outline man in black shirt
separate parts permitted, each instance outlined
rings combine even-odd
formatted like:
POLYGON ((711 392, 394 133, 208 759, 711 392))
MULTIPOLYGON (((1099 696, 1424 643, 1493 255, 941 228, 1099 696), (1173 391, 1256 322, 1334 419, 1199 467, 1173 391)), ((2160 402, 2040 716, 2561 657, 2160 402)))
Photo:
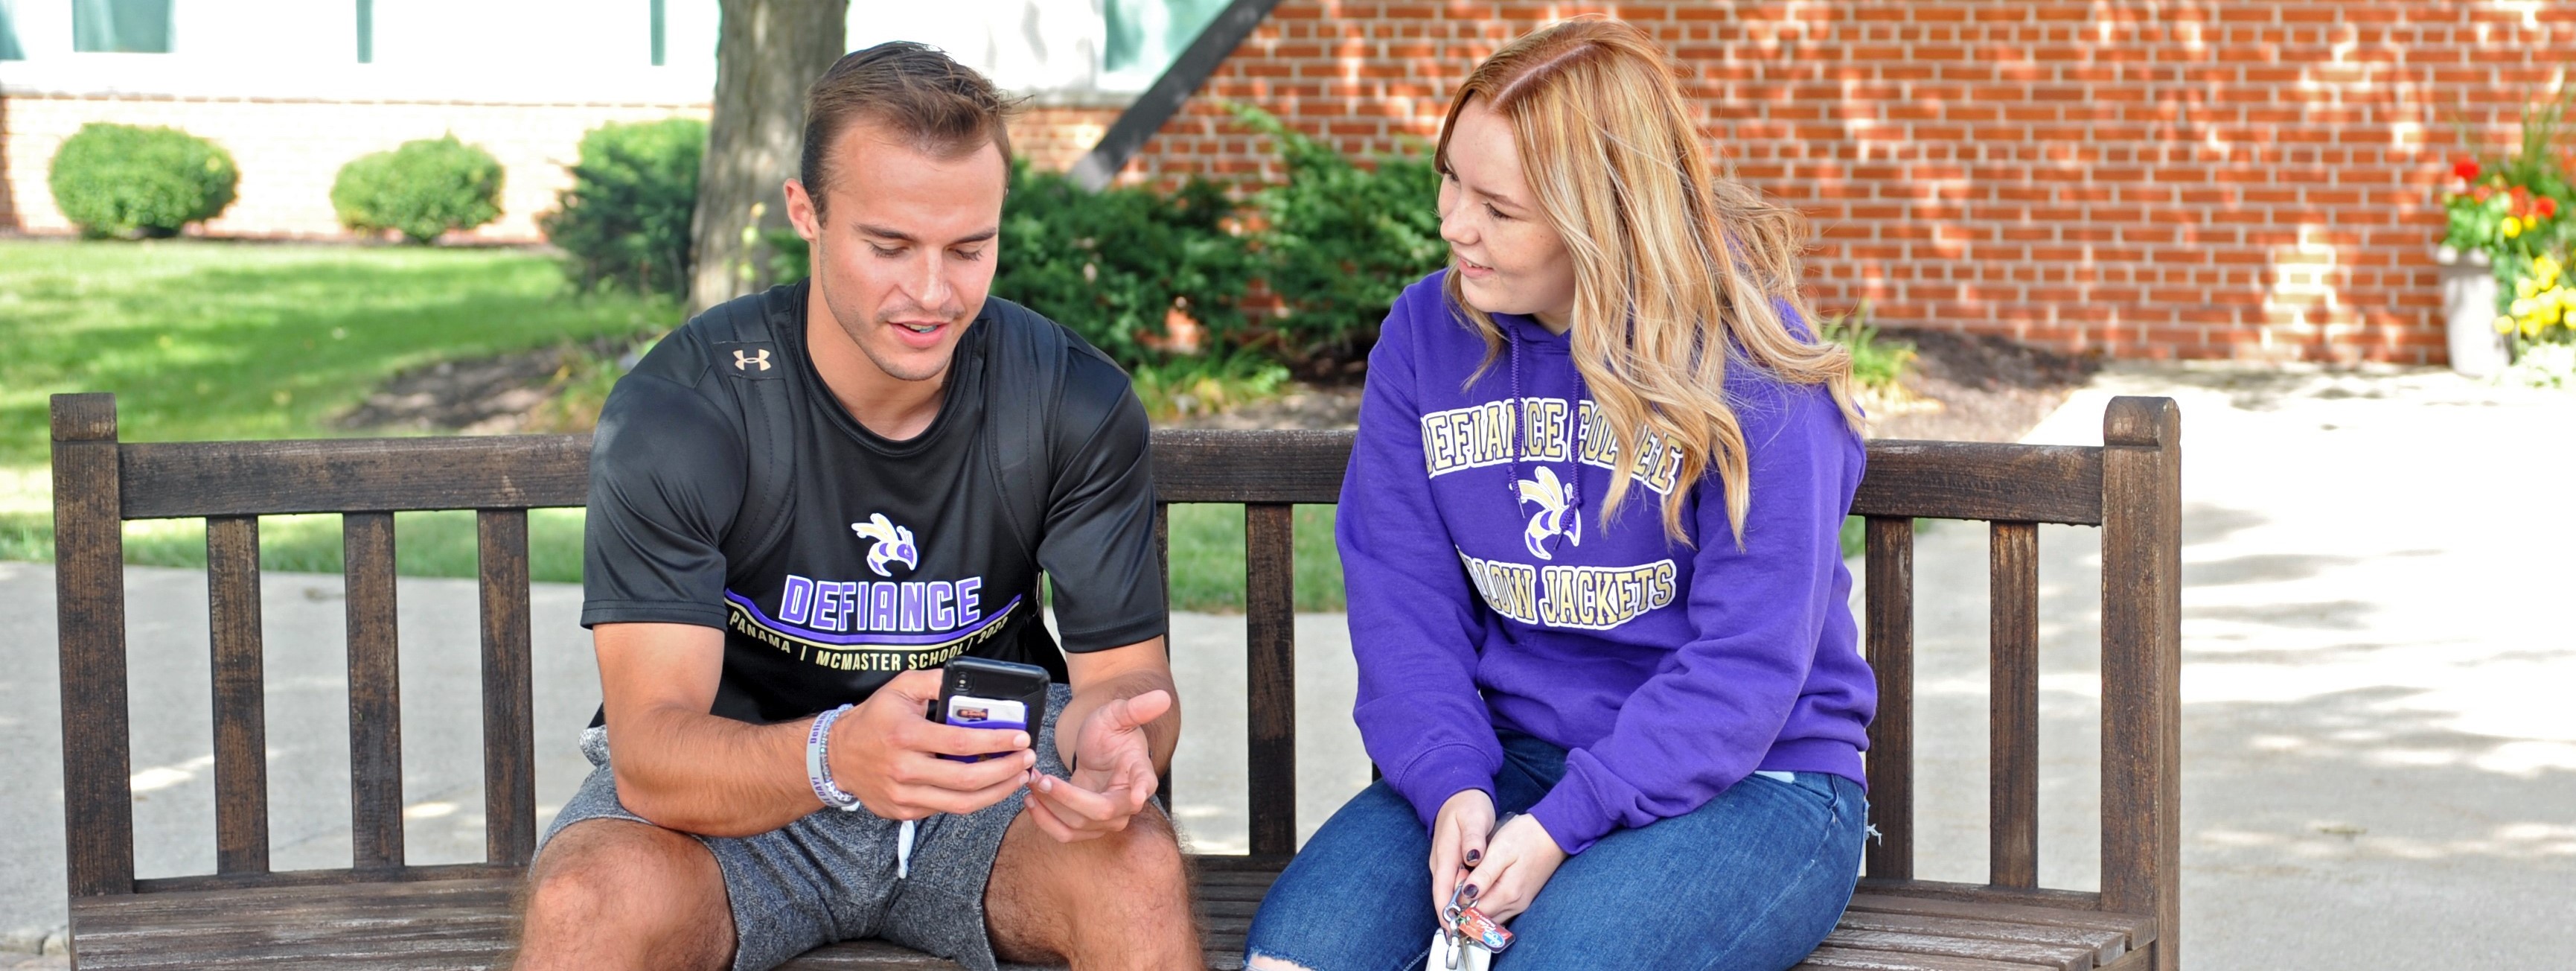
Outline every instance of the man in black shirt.
POLYGON ((809 92, 802 180, 785 183, 790 218, 810 244, 812 281, 719 305, 663 340, 611 394, 594 442, 582 623, 593 627, 605 702, 584 744, 597 769, 556 820, 535 864, 517 967, 766 968, 832 940, 879 936, 987 970, 999 959, 1096 967, 1200 967, 1182 862, 1170 824, 1148 803, 1180 722, 1165 651, 1145 418, 1121 371, 1066 330, 989 295, 1009 156, 1002 101, 987 81, 930 48, 895 42, 845 56, 809 92), (961 654, 1045 665, 1057 683, 1024 732, 965 729, 925 720, 945 663, 961 654), (1039 618, 1039 573, 1050 577, 1061 651, 1039 618))

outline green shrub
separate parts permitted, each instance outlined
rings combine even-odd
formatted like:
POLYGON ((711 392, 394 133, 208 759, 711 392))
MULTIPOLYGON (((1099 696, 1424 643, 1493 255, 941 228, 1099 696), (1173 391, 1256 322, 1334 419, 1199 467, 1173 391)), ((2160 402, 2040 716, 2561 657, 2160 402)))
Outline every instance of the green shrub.
POLYGON ((571 168, 574 184, 559 195, 559 209, 538 220, 550 241, 567 253, 566 272, 584 290, 610 284, 640 293, 685 297, 690 271, 691 223, 707 141, 707 123, 688 117, 649 122, 605 124, 586 133, 580 143, 578 162, 571 168))
MULTIPOLYGON (((1060 173, 1032 170, 1024 159, 1013 162, 1002 220, 999 263, 990 293, 1022 303, 1070 328, 1130 369, 1168 357, 1166 319, 1177 308, 1202 327, 1201 352, 1221 356, 1242 328, 1241 301, 1254 269, 1244 241, 1225 226, 1235 209, 1219 184, 1195 179, 1168 196, 1144 187, 1116 187, 1088 193, 1060 173)), ((772 230, 764 237, 773 250, 772 275, 783 282, 808 276, 806 244, 790 230, 772 230)))
POLYGON ((154 237, 174 236, 184 225, 216 217, 234 200, 239 171, 230 155, 210 141, 170 128, 88 123, 63 143, 51 162, 47 178, 58 209, 87 236, 98 238, 136 233, 154 237))
POLYGON ((1219 184, 1195 179, 1168 196, 1143 187, 1115 187, 1088 193, 1061 174, 1031 170, 1024 160, 1015 162, 1003 217, 1000 261, 992 292, 1027 305, 1063 323, 1121 362, 1130 365, 1154 358, 1166 338, 1166 319, 1176 308, 1201 325, 1203 350, 1214 352, 1228 345, 1242 325, 1240 303, 1253 271, 1243 240, 1225 227, 1235 208, 1219 184))
POLYGON ((498 218, 503 175, 501 164, 481 147, 465 145, 452 135, 408 142, 391 151, 364 155, 343 166, 329 195, 343 226, 367 234, 396 229, 413 243, 428 244, 450 230, 471 229, 498 218))
POLYGON ((1402 289, 1445 263, 1448 247, 1439 235, 1438 177, 1427 153, 1380 157, 1368 168, 1252 106, 1236 105, 1230 109, 1244 125, 1274 138, 1287 169, 1287 181, 1260 189, 1252 199, 1267 225, 1258 237, 1262 275, 1286 308, 1286 315, 1270 322, 1287 357, 1342 356, 1365 350, 1402 289))
POLYGON ((1817 338, 1846 346, 1851 353, 1854 383, 1863 389, 1883 393, 1895 392, 1911 368, 1917 352, 1912 342, 1880 339, 1878 330, 1870 322, 1870 309, 1865 300, 1850 312, 1825 318, 1818 325, 1817 338))
POLYGON ((1279 394, 1291 376, 1286 368, 1268 358, 1244 351, 1169 356, 1161 361, 1129 366, 1133 387, 1152 420, 1165 421, 1215 414, 1279 394))

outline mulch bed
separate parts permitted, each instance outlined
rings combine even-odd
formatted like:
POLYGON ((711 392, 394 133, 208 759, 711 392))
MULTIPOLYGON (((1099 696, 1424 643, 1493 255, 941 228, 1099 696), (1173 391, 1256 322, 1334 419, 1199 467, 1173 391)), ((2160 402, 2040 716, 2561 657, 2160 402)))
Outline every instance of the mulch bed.
POLYGON ((2073 390, 2086 384, 2099 366, 2098 358, 2060 354, 2032 347, 2002 337, 1933 330, 1889 329, 1880 331, 1880 340, 1912 343, 1917 351, 1913 369, 1903 383, 1921 405, 1870 417, 1867 434, 1873 438, 2006 442, 2017 441, 2065 401, 2073 390))
POLYGON ((443 362, 399 372, 348 413, 334 419, 334 426, 349 430, 457 431, 472 434, 502 434, 524 430, 531 412, 546 400, 560 375, 586 351, 593 356, 615 357, 633 343, 630 337, 602 337, 581 345, 557 346, 476 359, 443 362))

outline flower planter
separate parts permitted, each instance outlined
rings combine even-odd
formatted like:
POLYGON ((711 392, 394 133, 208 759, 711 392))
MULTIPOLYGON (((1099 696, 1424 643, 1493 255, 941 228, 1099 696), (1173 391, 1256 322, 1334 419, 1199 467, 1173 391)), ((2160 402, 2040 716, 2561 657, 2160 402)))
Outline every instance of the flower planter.
POLYGON ((2503 370, 2510 362, 2505 338, 2492 325, 2497 314, 2498 287, 2488 253, 2445 246, 2437 248, 2435 257, 2441 272, 2440 283, 2450 365, 2456 372, 2473 377, 2487 377, 2503 370))

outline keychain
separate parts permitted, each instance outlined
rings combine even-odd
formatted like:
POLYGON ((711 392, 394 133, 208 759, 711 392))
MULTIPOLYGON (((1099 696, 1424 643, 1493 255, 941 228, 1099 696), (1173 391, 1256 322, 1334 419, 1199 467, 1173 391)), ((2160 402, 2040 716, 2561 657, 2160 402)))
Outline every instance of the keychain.
POLYGON ((1487 971, 1493 954, 1508 948, 1513 939, 1512 933, 1464 899, 1465 883, 1461 880, 1441 914, 1441 927, 1435 932, 1430 954, 1431 966, 1451 971, 1487 971))

